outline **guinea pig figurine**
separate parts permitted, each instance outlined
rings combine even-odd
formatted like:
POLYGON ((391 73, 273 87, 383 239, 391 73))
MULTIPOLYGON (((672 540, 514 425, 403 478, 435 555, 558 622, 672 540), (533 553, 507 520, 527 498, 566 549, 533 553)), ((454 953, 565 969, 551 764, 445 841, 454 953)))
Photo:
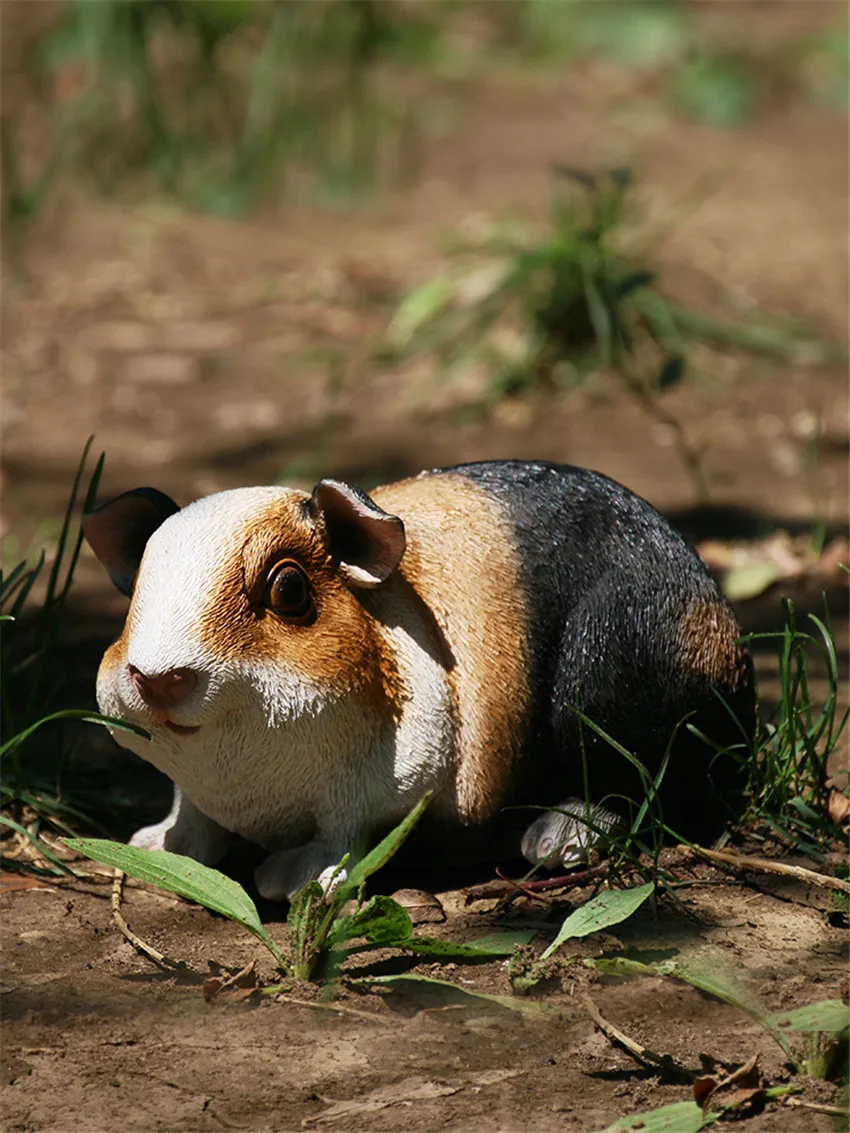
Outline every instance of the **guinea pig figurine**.
MULTIPOLYGON (((252 487, 213 494, 182 508, 153 488, 130 491, 84 516, 85 536, 120 590, 132 598, 124 630, 102 659, 96 685, 100 710, 144 726, 151 741, 119 732, 115 738, 165 772, 176 783, 175 804, 165 822, 137 831, 133 844, 168 849, 213 865, 224 856, 232 833, 257 843, 269 854, 254 874, 260 894, 275 899, 290 897, 312 878, 326 883, 340 858, 404 816, 426 790, 435 793, 428 814, 442 846, 461 846, 463 830, 496 831, 502 807, 555 804, 566 796, 643 800, 647 780, 587 719, 640 760, 651 778, 666 764, 657 797, 669 827, 696 840, 717 836, 739 795, 756 719, 751 667, 737 620, 703 563, 657 511, 623 486, 592 470, 541 462, 498 461, 431 471, 365 492, 326 478, 310 494, 285 487, 252 487)), ((519 840, 492 848, 504 858, 519 850, 519 840)))

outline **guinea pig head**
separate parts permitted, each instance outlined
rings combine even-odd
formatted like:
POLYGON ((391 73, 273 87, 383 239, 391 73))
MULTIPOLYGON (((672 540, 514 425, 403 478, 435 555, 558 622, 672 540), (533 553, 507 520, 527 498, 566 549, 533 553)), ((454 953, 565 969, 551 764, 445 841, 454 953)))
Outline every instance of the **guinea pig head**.
POLYGON ((346 484, 323 479, 310 495, 284 487, 255 487, 217 493, 181 509, 165 495, 149 488, 128 492, 84 516, 84 535, 117 586, 132 599, 122 635, 104 654, 96 685, 101 711, 140 724, 151 733, 153 743, 119 732, 115 737, 181 782, 180 763, 188 754, 249 751, 256 760, 275 745, 272 734, 308 726, 334 704, 353 697, 365 712, 380 711, 388 681, 381 643, 360 592, 382 585, 398 566, 406 547, 403 521, 381 510, 367 495, 346 484))

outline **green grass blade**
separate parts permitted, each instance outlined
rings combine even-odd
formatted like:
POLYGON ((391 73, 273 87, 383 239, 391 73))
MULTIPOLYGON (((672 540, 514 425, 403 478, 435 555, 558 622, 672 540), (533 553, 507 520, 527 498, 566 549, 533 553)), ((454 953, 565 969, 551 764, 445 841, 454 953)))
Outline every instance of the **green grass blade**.
POLYGON ((697 1133, 717 1119, 717 1114, 704 1114, 702 1109, 693 1101, 684 1101, 663 1106, 655 1110, 624 1116, 598 1133, 629 1133, 633 1130, 639 1130, 643 1133, 697 1133))
MULTIPOLYGON (((29 571, 16 589, 10 611, 11 615, 16 618, 19 616, 34 585, 40 575, 45 563, 45 553, 43 549, 34 567, 29 571)), ((11 598, 12 590, 4 599, 11 598)))
POLYGON ((543 952, 541 959, 545 960, 550 956, 567 940, 586 936, 622 922, 635 912, 653 892, 655 887, 654 883, 647 884, 626 890, 613 890, 605 891, 570 914, 564 921, 554 942, 543 952))
POLYGON ((536 930, 519 930, 514 932, 505 932, 470 943, 458 943, 436 938, 431 938, 412 935, 406 940, 398 941, 396 946, 416 953, 440 958, 465 960, 490 959, 510 955, 516 946, 527 944, 536 934, 536 930))
MULTIPOLYGON (((67 568, 64 583, 57 600, 60 605, 65 602, 71 586, 84 539, 82 527, 80 525, 67 568)), ((89 482, 83 504, 83 512, 88 511, 93 508, 97 498, 97 493, 105 462, 105 454, 101 453, 89 482)), ((93 440, 93 436, 89 438, 86 451, 93 440)))
POLYGON ((64 556, 72 518, 78 495, 84 469, 93 440, 90 435, 85 445, 75 475, 65 511, 54 560, 48 579, 47 592, 43 609, 48 612, 54 602, 59 577, 63 564, 64 556))
POLYGON ((432 792, 427 792, 409 814, 374 848, 359 861, 350 872, 345 886, 346 892, 358 888, 374 873, 385 865, 394 855, 409 835, 421 817, 431 800, 432 792))
POLYGON ((150 739, 149 733, 141 727, 120 719, 85 710, 65 709, 48 715, 9 739, 0 749, 0 758, 26 741, 34 732, 47 723, 63 719, 74 719, 89 723, 93 723, 114 728, 134 734, 148 740, 150 739))
POLYGON ((26 836, 44 857, 55 865, 64 875, 73 877, 80 876, 56 855, 34 834, 24 826, 8 816, 0 814, 0 826, 5 826, 26 836))
POLYGON ((148 850, 102 839, 70 838, 64 841, 72 849, 98 862, 116 867, 129 876, 157 886, 200 904, 240 924, 258 938, 269 950, 280 965, 285 966, 283 955, 264 927, 254 904, 241 885, 216 870, 201 864, 190 858, 162 850, 148 850))

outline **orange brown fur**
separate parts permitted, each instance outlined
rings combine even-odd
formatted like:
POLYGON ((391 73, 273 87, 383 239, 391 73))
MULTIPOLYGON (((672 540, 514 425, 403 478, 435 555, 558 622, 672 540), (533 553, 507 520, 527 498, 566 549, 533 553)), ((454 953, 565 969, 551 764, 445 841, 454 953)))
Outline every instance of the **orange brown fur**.
POLYGON ((408 546, 399 571, 427 608, 451 653, 442 659, 453 691, 457 740, 455 803, 457 813, 464 822, 478 822, 491 816, 499 806, 507 780, 518 760, 528 703, 528 618, 512 528, 498 503, 488 493, 458 473, 426 475, 377 489, 371 494, 381 508, 404 519, 408 546))
POLYGON ((339 693, 356 689, 380 714, 396 714, 391 702, 393 670, 390 662, 382 654, 372 620, 337 574, 323 546, 319 533, 300 508, 305 496, 292 496, 278 500, 253 518, 246 527, 242 543, 233 547, 230 555, 221 562, 217 576, 209 581, 210 603, 202 613, 199 634, 203 646, 223 661, 254 658, 263 661, 273 656, 318 684, 339 693), (272 567, 287 557, 298 561, 307 575, 319 617, 309 625, 290 622, 265 608, 263 601, 266 579, 272 567))
POLYGON ((743 632, 732 610, 727 605, 702 601, 691 604, 680 622, 677 643, 677 659, 682 669, 703 678, 712 686, 737 689, 747 677, 749 664, 749 652, 735 641, 743 632))

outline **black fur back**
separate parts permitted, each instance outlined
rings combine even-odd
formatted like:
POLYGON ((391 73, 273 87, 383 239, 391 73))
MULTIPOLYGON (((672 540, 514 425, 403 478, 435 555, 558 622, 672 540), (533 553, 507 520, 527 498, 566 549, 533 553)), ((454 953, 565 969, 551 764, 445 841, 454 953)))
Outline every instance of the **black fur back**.
POLYGON ((679 643, 683 621, 694 607, 727 607, 711 574, 685 541, 651 505, 619 484, 598 473, 567 465, 507 461, 461 465, 453 469, 484 487, 504 505, 516 532, 517 548, 523 564, 531 610, 532 692, 529 747, 515 799, 544 806, 585 792, 582 753, 584 747, 590 798, 629 812, 617 795, 641 802, 644 792, 640 774, 627 759, 580 722, 572 708, 577 708, 642 762, 652 776, 658 771, 676 728, 680 725, 660 793, 665 821, 676 831, 694 840, 713 838, 740 803, 741 763, 732 757, 715 757, 713 749, 686 729, 684 719, 721 746, 739 745, 743 761, 755 725, 755 698, 747 659, 744 678, 721 683, 717 690, 729 706, 727 710, 707 680, 683 665, 679 643))

